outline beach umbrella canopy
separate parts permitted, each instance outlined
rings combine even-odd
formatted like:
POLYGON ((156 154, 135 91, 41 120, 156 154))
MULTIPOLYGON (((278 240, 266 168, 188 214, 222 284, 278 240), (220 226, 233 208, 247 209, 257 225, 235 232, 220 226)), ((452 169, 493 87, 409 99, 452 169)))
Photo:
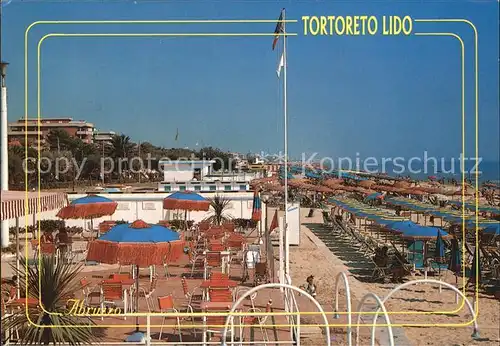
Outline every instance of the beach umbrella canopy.
POLYGON ((450 260, 448 265, 448 269, 452 271, 456 274, 460 273, 461 269, 461 250, 459 246, 458 240, 454 237, 451 241, 451 251, 450 260))
POLYGON ((198 194, 193 192, 187 191, 180 192, 180 191, 172 194, 167 197, 163 200, 163 205, 164 209, 173 210, 208 211, 210 207, 210 201, 198 194))
POLYGON ((439 229, 439 228, 432 227, 418 226, 413 229, 406 231, 402 234, 403 238, 407 238, 415 240, 427 240, 436 239, 439 233, 442 239, 450 237, 448 233, 439 229))
POLYGON ((421 226, 411 221, 407 220, 408 221, 397 221, 387 224, 386 223, 386 228, 388 228, 392 230, 397 232, 404 233, 408 231, 411 231, 420 228, 421 226))
POLYGON ((434 257, 437 262, 441 263, 444 261, 445 257, 445 247, 444 242, 442 238, 441 231, 439 228, 437 231, 436 246, 435 250, 434 257))
POLYGON ((70 204, 63 208, 57 213, 57 217, 64 219, 81 219, 98 218, 103 216, 112 215, 116 210, 117 206, 117 202, 105 197, 96 195, 89 195, 73 200, 70 204))
POLYGON ((175 260, 182 254, 185 243, 181 241, 178 233, 168 228, 161 225, 150 225, 141 220, 130 223, 116 225, 110 229, 107 233, 90 243, 87 260, 110 264, 120 263, 122 265, 137 265, 140 267, 146 267, 152 265, 162 265, 167 253, 170 259, 175 260))
POLYGON ((500 223, 496 223, 488 226, 485 228, 484 228, 482 232, 485 234, 497 236, 500 235, 500 223))

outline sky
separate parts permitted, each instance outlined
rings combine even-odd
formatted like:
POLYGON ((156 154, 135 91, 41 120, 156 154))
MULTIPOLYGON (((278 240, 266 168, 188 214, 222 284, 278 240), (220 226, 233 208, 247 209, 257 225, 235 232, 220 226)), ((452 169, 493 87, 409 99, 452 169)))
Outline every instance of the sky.
MULTIPOLYGON (((414 19, 463 18, 473 22, 478 31, 479 155, 486 160, 499 161, 499 1, 163 1, 60 1, 12 0, 3 7, 2 30, 2 59, 10 63, 7 78, 9 93, 9 121, 25 116, 24 67, 24 37, 26 29, 31 23, 41 20, 112 20, 277 19, 281 8, 285 6, 287 18, 300 21, 287 24, 287 32, 298 34, 287 39, 287 98, 289 151, 292 158, 316 152, 319 156, 403 157, 429 155, 448 158, 459 156, 462 148, 462 94, 461 45, 455 37, 415 36, 414 32, 452 32, 464 39, 465 119, 466 157, 475 156, 475 110, 474 31, 466 23, 434 23, 414 22, 412 36, 304 36, 301 19, 303 15, 346 16, 362 15, 385 16, 410 16, 414 19)), ((280 52, 272 50, 272 37, 50 37, 41 44, 40 97, 40 117, 68 117, 90 121, 100 130, 110 130, 128 135, 135 141, 146 141, 166 147, 216 146, 230 151, 275 153, 283 150, 283 78, 278 79, 276 72, 280 52), (180 139, 174 141, 177 127, 180 139)), ((103 24, 37 25, 28 35, 28 116, 37 117, 37 48, 40 38, 49 33, 273 33, 275 22, 267 23, 201 24, 103 24)))

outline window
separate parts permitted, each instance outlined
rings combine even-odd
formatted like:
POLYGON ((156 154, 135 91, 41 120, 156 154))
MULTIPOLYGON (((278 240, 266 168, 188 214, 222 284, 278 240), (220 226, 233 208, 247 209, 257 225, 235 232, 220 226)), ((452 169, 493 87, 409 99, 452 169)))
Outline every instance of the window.
POLYGON ((164 191, 169 192, 171 191, 171 186, 167 185, 164 186, 164 191))
POLYGON ((224 190, 227 191, 231 191, 232 189, 230 185, 226 185, 225 187, 224 185, 224 190))
POLYGON ((179 191, 185 191, 186 190, 186 186, 179 186, 179 191))
POLYGON ((194 185, 194 190, 197 191, 201 191, 201 186, 197 185, 195 187, 194 185))
POLYGON ((216 186, 215 185, 211 185, 209 186, 210 190, 211 191, 216 191, 216 186))
POLYGON ((246 185, 241 185, 240 184, 239 189, 244 191, 245 190, 247 189, 246 185))

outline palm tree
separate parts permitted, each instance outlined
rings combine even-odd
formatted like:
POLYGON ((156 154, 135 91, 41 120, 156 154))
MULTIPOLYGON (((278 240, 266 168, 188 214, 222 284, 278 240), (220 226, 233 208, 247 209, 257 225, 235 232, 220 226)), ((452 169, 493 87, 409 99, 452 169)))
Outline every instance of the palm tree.
POLYGON ((216 225, 221 225, 225 221, 232 219, 231 215, 226 213, 230 206, 230 200, 224 196, 216 195, 213 197, 208 199, 210 202, 210 206, 212 209, 211 216, 206 220, 216 225))
MULTIPOLYGON (((135 145, 131 141, 130 137, 123 134, 119 135, 114 135, 111 141, 111 146, 108 155, 113 158, 116 162, 118 166, 118 172, 120 180, 123 178, 121 173, 122 171, 121 162, 118 160, 127 158, 131 155, 133 150, 135 149, 135 145)), ((128 163, 126 163, 126 167, 128 170, 128 163)))
MULTIPOLYGON (((39 300, 44 309, 37 307, 28 307, 28 314, 23 308, 6 317, 2 315, 2 330, 19 330, 19 339, 18 343, 23 345, 38 344, 46 345, 60 343, 64 343, 72 345, 81 345, 90 344, 97 340, 91 328, 94 323, 89 317, 70 315, 66 307, 68 300, 74 298, 76 292, 80 290, 79 282, 77 276, 82 269, 81 265, 77 266, 59 261, 56 265, 55 256, 42 256, 40 260, 40 266, 21 267, 16 273, 20 280, 20 292, 27 292, 27 297, 39 300)), ((16 271, 14 265, 12 270, 16 271)))

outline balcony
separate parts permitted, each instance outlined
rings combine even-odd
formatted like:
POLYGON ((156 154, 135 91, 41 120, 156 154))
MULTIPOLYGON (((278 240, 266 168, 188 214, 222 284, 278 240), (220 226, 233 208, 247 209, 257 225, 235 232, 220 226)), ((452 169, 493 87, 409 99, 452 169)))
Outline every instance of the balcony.
POLYGON ((24 129, 22 130, 9 130, 8 132, 8 136, 26 136, 24 135, 32 136, 36 136, 38 135, 43 136, 43 132, 42 131, 32 130, 24 131, 24 129))
POLYGON ((76 134, 78 135, 82 135, 89 136, 93 135, 93 130, 77 130, 76 134))

